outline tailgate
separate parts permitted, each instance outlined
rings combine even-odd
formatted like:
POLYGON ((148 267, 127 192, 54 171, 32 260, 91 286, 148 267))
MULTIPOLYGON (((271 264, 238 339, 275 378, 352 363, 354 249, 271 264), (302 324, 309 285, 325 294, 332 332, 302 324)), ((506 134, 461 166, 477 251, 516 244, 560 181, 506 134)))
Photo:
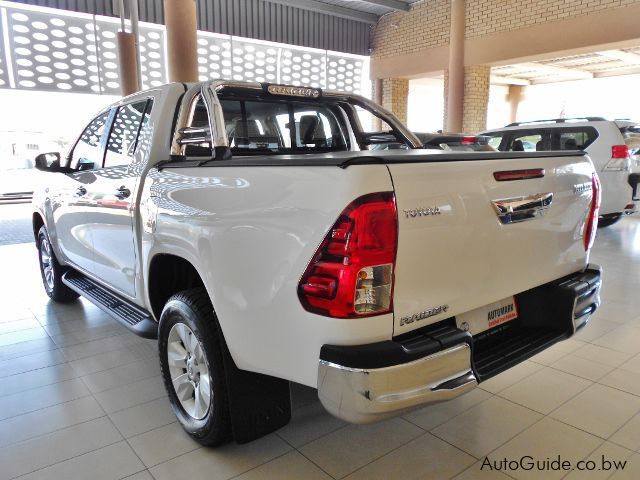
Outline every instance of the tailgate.
POLYGON ((591 200, 592 165, 588 157, 560 157, 480 160, 446 162, 388 164, 395 190, 398 212, 398 246, 395 271, 394 298, 394 336, 507 298, 515 294, 583 269, 587 260, 582 238, 582 230, 591 200), (493 201, 532 196, 548 199, 552 193, 552 203, 537 216, 522 222, 502 224, 493 201), (495 181, 493 172, 523 169, 544 169, 544 177, 521 180, 495 181))

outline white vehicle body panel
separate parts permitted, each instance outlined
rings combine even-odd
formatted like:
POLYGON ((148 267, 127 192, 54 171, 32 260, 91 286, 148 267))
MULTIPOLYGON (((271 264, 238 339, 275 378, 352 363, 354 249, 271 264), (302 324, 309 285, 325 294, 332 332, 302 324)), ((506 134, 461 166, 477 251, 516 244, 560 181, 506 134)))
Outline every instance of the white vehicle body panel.
POLYGON ((582 239, 582 229, 591 196, 590 190, 575 195, 574 185, 592 182, 592 166, 588 159, 579 160, 575 157, 497 160, 452 163, 406 164, 389 166, 395 188, 398 208, 399 235, 394 294, 394 334, 398 335, 502 299, 580 270, 588 262, 582 239), (540 193, 553 193, 553 202, 541 217, 520 223, 501 224, 490 201, 540 193), (492 171, 544 167, 545 177, 518 181, 497 182, 493 179, 492 171), (402 318, 443 306, 447 306, 445 311, 422 320, 401 325, 402 318), (417 208, 438 208, 441 214, 411 217, 403 212, 417 208))
POLYGON ((346 171, 336 167, 228 167, 169 169, 151 172, 149 178, 150 198, 148 208, 156 211, 155 229, 143 235, 144 258, 147 263, 157 254, 168 253, 187 259, 197 268, 210 295, 232 356, 239 368, 284 378, 315 387, 317 378, 317 363, 322 344, 350 345, 380 341, 392 337, 393 314, 357 319, 339 319, 324 317, 304 310, 297 296, 298 282, 323 237, 344 208, 354 199, 364 194, 393 190, 387 167, 382 165, 350 166, 346 171))

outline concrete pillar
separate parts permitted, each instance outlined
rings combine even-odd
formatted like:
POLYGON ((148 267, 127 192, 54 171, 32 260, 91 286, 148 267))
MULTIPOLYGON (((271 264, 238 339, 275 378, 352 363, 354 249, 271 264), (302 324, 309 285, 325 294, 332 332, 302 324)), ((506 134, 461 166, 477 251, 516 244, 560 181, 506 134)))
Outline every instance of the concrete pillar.
POLYGON ((118 55, 118 59, 121 91, 123 96, 129 95, 138 91, 138 74, 135 44, 135 38, 133 33, 123 32, 117 32, 118 55))
POLYGON ((166 30, 169 82, 194 82, 198 80, 197 41, 197 28, 196 5, 195 0, 164 0, 164 7, 166 30))
POLYGON ((462 126, 461 131, 465 133, 477 133, 486 129, 487 113, 489 99, 490 77, 491 67, 483 65, 477 65, 464 68, 464 93, 462 126))
POLYGON ((465 26, 465 0, 451 0, 449 47, 449 52, 447 88, 446 115, 445 131, 454 132, 461 132, 463 121, 464 70, 464 48, 465 26))
POLYGON ((408 98, 409 80, 397 78, 382 79, 382 105, 396 115, 400 121, 406 124, 407 120, 408 98))
POLYGON ((513 123, 517 121, 517 114, 519 103, 523 99, 524 95, 524 86, 518 85, 509 85, 509 88, 507 96, 507 100, 510 105, 510 123, 513 123))

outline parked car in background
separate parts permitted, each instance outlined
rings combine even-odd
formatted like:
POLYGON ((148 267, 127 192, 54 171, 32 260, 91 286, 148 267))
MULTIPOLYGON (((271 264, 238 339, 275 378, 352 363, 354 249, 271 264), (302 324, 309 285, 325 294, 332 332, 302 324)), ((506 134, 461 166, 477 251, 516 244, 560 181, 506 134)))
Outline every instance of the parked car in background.
POLYGON ((496 151, 495 148, 488 144, 489 137, 480 135, 469 135, 461 133, 414 133, 420 139, 423 144, 424 148, 455 151, 496 151))
POLYGON ((525 122, 512 123, 503 128, 486 131, 481 134, 489 137, 488 144, 502 151, 534 151, 567 150, 582 150, 588 153, 598 173, 602 186, 602 202, 598 227, 607 227, 619 221, 624 214, 635 210, 635 201, 640 199, 640 192, 638 186, 640 182, 640 174, 632 170, 631 150, 640 146, 640 131, 637 123, 627 120, 610 121, 600 117, 581 117, 579 118, 563 118, 525 122))
MULTIPOLYGON (((460 133, 420 133, 414 132, 417 138, 421 141, 423 148, 434 150, 457 151, 466 151, 470 152, 477 151, 496 151, 497 149, 488 144, 489 137, 485 136, 471 135, 460 133)), ((407 149, 407 146, 398 142, 391 136, 389 136, 389 142, 376 144, 371 146, 369 150, 384 150, 407 149)))

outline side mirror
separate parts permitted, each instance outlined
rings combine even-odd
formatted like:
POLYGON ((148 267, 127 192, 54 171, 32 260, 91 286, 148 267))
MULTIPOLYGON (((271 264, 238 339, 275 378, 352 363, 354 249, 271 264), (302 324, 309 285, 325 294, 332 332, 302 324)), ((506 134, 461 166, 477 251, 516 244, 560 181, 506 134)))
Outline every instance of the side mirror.
POLYGON ((35 161, 35 168, 42 171, 47 171, 54 172, 60 170, 60 161, 61 157, 60 153, 56 152, 50 152, 48 153, 43 153, 36 156, 35 161))

